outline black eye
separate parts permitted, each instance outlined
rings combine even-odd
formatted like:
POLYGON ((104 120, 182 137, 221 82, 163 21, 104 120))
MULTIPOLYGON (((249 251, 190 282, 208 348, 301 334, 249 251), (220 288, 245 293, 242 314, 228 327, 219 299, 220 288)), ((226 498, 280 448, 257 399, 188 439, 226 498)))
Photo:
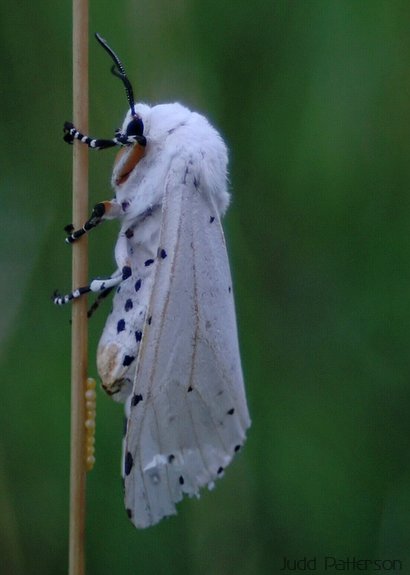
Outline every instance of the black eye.
POLYGON ((126 131, 126 135, 129 136, 142 136, 143 134, 144 126, 142 120, 138 117, 134 117, 129 123, 127 126, 126 131))

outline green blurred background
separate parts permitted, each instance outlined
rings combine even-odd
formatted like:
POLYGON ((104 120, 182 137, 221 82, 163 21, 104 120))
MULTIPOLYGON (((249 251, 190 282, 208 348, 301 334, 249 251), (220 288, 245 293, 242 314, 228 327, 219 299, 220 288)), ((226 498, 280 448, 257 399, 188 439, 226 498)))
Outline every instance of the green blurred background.
MULTIPOLYGON (((127 107, 122 85, 109 74, 109 58, 92 38, 91 32, 99 31, 119 53, 132 80, 137 99, 152 103, 179 101, 207 115, 221 131, 230 147, 233 202, 225 223, 234 279, 243 363, 253 424, 246 447, 213 492, 180 504, 178 516, 145 531, 135 531, 125 516, 119 472, 123 410, 99 392, 97 419, 97 465, 88 479, 87 574, 271 574, 280 572, 283 555, 292 559, 317 557, 317 574, 324 556, 402 560, 403 573, 410 573, 410 361, 410 191, 410 3, 406 0, 236 0, 110 1, 90 2, 90 132, 97 137, 109 137, 120 124, 127 107)), ((50 293, 71 286, 71 256, 61 228, 71 220, 71 149, 62 142, 62 122, 71 118, 71 3, 67 2, 16 2, 1 6, 1 212, 1 265, 0 534, 0 575, 55 575, 67 572, 69 446, 70 310, 52 307, 50 293)), ((113 245, 118 226, 108 224, 90 237, 90 275, 104 275, 113 269, 113 245)), ((113 153, 90 154, 90 204, 108 197, 113 153)), ((95 374, 94 353, 109 304, 90 321, 90 374, 95 374)))

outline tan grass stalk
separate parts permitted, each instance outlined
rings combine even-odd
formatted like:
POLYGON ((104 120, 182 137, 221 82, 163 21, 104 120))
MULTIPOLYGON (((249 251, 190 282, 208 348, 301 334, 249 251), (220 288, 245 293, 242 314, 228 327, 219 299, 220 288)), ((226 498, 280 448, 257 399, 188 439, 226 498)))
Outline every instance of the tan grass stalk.
MULTIPOLYGON (((87 376, 88 352, 87 299, 83 296, 74 301, 72 307, 72 349, 71 372, 71 446, 70 469, 70 511, 69 546, 69 575, 85 575, 85 556, 84 552, 85 534, 86 473, 85 456, 85 388, 87 376)), ((73 0, 73 121, 84 133, 88 133, 88 0, 73 0)), ((77 230, 86 221, 88 213, 88 148, 75 140, 73 148, 73 225, 77 230)), ((73 288, 86 285, 88 281, 88 243, 85 235, 72 245, 73 255, 72 266, 73 288)))

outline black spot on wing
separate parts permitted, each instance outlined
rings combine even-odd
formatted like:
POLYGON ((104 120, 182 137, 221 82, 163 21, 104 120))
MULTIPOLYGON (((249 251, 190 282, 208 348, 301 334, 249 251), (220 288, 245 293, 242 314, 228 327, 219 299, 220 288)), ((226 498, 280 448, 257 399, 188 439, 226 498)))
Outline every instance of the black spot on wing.
POLYGON ((143 396, 140 394, 134 394, 133 399, 132 397, 131 405, 134 407, 140 402, 143 400, 143 396))
POLYGON ((133 463, 133 458, 130 452, 127 452, 125 457, 124 464, 124 472, 127 477, 130 473, 132 469, 133 463))
POLYGON ((234 452, 238 452, 241 448, 241 444, 240 446, 239 444, 235 446, 234 451, 234 452))
POLYGON ((227 413, 229 415, 233 415, 233 414, 235 410, 236 409, 232 408, 228 410, 227 413))
POLYGON ((130 266, 124 266, 122 269, 122 280, 124 281, 130 277, 132 273, 131 268, 130 266))
POLYGON ((175 455, 171 454, 168 457, 168 463, 172 463, 175 459, 175 455))
POLYGON ((135 332, 135 337, 137 342, 140 342, 142 338, 142 331, 138 330, 136 331, 135 332))
POLYGON ((126 510, 127 515, 129 519, 132 519, 132 510, 128 508, 126 510))
POLYGON ((138 292, 141 287, 142 281, 143 280, 139 279, 136 282, 134 288, 135 286, 135 291, 138 292))
POLYGON ((126 312, 130 311, 133 307, 133 303, 131 299, 127 299, 125 303, 124 308, 125 312, 126 312))
POLYGON ((210 216, 210 218, 209 223, 213 223, 215 219, 215 217, 214 216, 210 216))
POLYGON ((184 484, 184 480, 183 476, 179 476, 179 484, 182 485, 184 484))
POLYGON ((145 266, 147 267, 153 264, 154 263, 154 259, 147 259, 144 263, 145 266))
POLYGON ((120 319, 117 324, 117 334, 125 330, 125 321, 124 319, 120 319))
POLYGON ((126 239, 130 239, 134 236, 134 232, 132 228, 128 228, 125 233, 125 236, 128 238, 126 239))
POLYGON ((159 249, 158 254, 162 259, 165 259, 167 257, 167 253, 165 249, 161 248, 163 249, 159 249))
POLYGON ((134 361, 135 357, 136 356, 125 355, 123 361, 123 365, 124 367, 128 366, 134 361))

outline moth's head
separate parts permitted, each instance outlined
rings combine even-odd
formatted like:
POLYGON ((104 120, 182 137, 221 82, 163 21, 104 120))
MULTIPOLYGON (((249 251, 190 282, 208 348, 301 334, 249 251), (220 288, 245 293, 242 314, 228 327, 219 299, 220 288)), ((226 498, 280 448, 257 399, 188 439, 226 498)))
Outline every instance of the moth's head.
POLYGON ((118 152, 114 162, 113 178, 113 182, 116 186, 120 186, 126 182, 135 167, 145 154, 146 150, 146 139, 144 135, 144 130, 146 133, 149 126, 149 117, 151 108, 144 104, 136 104, 133 110, 129 110, 126 115, 121 129, 117 133, 123 134, 130 138, 136 137, 135 143, 123 146, 118 152))
POLYGON ((132 86, 118 57, 103 38, 97 32, 95 35, 97 40, 113 59, 114 63, 111 69, 112 74, 119 78, 124 84, 129 105, 129 110, 121 130, 116 130, 114 140, 117 144, 122 146, 116 158, 114 171, 115 172, 115 185, 122 185, 128 178, 131 172, 145 153, 146 139, 144 132, 144 123, 140 114, 136 109, 132 86))

